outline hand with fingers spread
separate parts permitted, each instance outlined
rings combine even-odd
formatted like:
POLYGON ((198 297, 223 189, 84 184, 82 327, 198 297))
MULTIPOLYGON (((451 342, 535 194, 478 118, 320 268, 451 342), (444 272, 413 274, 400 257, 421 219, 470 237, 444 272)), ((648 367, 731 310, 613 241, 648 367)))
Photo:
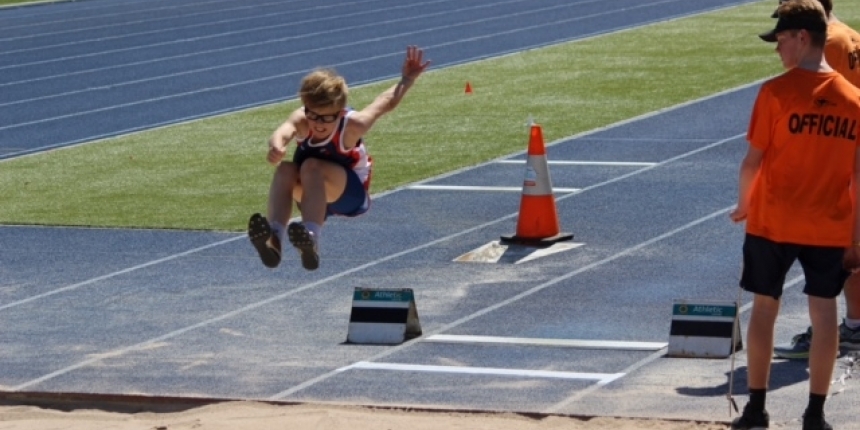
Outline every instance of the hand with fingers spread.
POLYGON ((415 46, 411 45, 407 47, 406 56, 402 68, 402 78, 410 82, 414 82, 430 65, 430 61, 423 61, 423 50, 415 46))

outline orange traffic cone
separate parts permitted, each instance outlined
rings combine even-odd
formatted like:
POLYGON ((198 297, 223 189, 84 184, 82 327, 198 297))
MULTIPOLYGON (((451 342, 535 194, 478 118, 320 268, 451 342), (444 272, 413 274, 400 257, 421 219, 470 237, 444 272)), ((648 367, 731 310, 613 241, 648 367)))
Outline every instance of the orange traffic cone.
POLYGON ((469 82, 466 83, 465 92, 467 94, 472 94, 473 92, 472 88, 469 82))
POLYGON ((531 127, 525 176, 523 186, 516 232, 514 236, 501 236, 501 242, 540 247, 547 247, 557 242, 572 239, 574 235, 567 233, 561 233, 557 213, 546 157, 546 152, 540 125, 532 123, 531 127))

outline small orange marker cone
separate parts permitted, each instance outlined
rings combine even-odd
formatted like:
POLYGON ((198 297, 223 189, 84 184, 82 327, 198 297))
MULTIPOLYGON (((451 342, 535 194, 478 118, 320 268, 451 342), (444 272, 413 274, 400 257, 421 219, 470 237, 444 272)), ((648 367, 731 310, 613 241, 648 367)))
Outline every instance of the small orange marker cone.
POLYGON ((515 236, 501 236, 502 243, 541 247, 547 247, 557 242, 572 239, 574 235, 567 233, 561 233, 553 191, 546 158, 546 153, 541 126, 537 124, 531 125, 525 176, 523 186, 516 232, 515 236))
POLYGON ((466 83, 465 92, 467 94, 472 94, 473 92, 472 88, 469 82, 466 83))

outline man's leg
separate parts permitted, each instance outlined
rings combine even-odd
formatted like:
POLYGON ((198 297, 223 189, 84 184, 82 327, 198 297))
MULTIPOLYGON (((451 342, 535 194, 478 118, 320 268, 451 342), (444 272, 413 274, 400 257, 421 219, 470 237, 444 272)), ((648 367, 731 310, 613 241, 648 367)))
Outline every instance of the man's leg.
POLYGON ((847 349, 860 350, 860 273, 850 275, 846 282, 843 291, 845 296, 846 306, 846 319, 839 329, 840 346, 847 349))
POLYGON ((831 428, 824 419, 823 406, 829 390, 838 350, 837 306, 835 298, 825 298, 809 296, 809 312, 814 334, 812 339, 809 360, 810 383, 809 388, 810 395, 809 403, 805 412, 803 428, 819 428, 824 429, 831 428))
POLYGON ((766 389, 768 385, 771 360, 773 353, 774 329, 781 302, 767 295, 755 294, 748 330, 747 339, 748 373, 748 384, 750 389, 766 389))
POLYGON ((810 392, 824 395, 828 393, 838 351, 837 310, 836 299, 809 296, 809 313, 812 324, 814 335, 812 339, 809 361, 810 381, 810 392))
POLYGON ((749 401, 745 407, 742 416, 732 422, 731 428, 737 430, 745 430, 769 427, 769 417, 765 408, 766 397, 773 347, 774 327, 780 304, 779 300, 767 295, 754 294, 753 304, 750 321, 748 327, 746 347, 748 360, 748 386, 750 394, 749 401))

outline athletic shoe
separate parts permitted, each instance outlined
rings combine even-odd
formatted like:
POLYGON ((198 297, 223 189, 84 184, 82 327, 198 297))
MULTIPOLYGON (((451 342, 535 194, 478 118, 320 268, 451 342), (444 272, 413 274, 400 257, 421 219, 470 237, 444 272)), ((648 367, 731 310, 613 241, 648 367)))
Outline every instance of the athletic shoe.
POLYGON ((734 420, 731 425, 731 429, 736 430, 750 430, 767 429, 769 426, 769 415, 766 410, 752 411, 748 403, 745 407, 742 415, 734 420))
POLYGON ((311 234, 302 223, 294 222, 289 224, 287 231, 290 242, 298 251, 301 258, 302 266, 307 270, 316 270, 319 266, 319 256, 316 242, 311 234))
POLYGON ((251 215, 248 226, 248 233, 250 241, 258 253, 264 265, 270 268, 274 268, 278 266, 281 260, 281 247, 280 240, 274 235, 270 226, 266 218, 258 213, 251 215))
POLYGON ((839 335, 840 347, 844 349, 851 350, 860 350, 860 328, 856 329, 852 329, 847 326, 844 321, 839 327, 839 335))
POLYGON ((790 344, 778 345, 774 347, 774 355, 781 358, 792 359, 808 359, 811 345, 812 330, 811 327, 805 332, 794 336, 790 344))
POLYGON ((803 421, 802 430, 833 430, 833 428, 830 424, 826 422, 823 416, 809 416, 804 413, 803 421))

